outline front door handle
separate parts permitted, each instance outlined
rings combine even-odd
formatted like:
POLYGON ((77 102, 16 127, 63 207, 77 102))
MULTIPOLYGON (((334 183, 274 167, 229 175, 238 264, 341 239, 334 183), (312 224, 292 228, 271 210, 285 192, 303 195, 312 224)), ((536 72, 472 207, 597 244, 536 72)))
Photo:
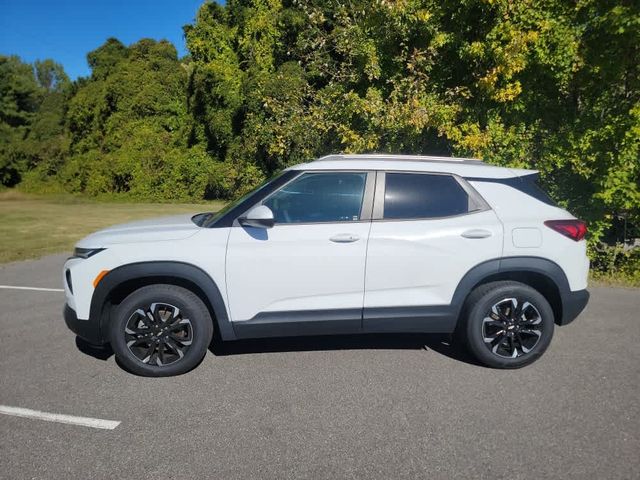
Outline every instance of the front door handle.
POLYGON ((461 236, 466 238, 473 239, 480 239, 490 237, 492 234, 492 232, 484 229, 470 229, 472 230, 467 230, 462 233, 461 236))
POLYGON ((337 234, 331 237, 330 238, 329 240, 336 243, 350 243, 358 241, 360 237, 358 235, 347 233, 340 233, 342 234, 337 234))

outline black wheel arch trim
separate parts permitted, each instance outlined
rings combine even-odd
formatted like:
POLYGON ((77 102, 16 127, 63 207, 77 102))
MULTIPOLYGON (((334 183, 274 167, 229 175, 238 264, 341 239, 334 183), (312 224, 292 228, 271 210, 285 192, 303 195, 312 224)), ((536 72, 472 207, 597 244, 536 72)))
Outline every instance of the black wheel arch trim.
POLYGON ((561 302, 562 318, 555 319, 561 324, 566 324, 573 320, 580 312, 586 303, 579 310, 572 306, 575 292, 572 292, 566 275, 560 266, 554 262, 546 258, 530 256, 514 256, 492 259, 479 264, 468 271, 459 283, 454 293, 451 303, 458 318, 467 297, 475 287, 493 275, 512 272, 537 273, 549 279, 557 287, 561 302))
POLYGON ((126 264, 113 269, 103 277, 93 293, 90 309, 90 321, 98 321, 100 326, 100 333, 103 340, 108 342, 108 328, 109 316, 104 314, 104 307, 109 296, 120 286, 129 281, 140 279, 156 277, 164 277, 168 279, 176 279, 194 284, 202 291, 212 310, 220 334, 223 340, 232 340, 236 338, 227 313, 225 302, 215 281, 202 269, 189 263, 174 261, 151 261, 126 264))

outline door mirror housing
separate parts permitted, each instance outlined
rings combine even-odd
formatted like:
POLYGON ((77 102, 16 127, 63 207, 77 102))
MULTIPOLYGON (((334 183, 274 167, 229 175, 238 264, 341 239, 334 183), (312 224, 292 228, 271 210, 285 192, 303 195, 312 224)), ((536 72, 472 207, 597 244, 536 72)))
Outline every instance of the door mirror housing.
POLYGON ((273 227, 275 223, 274 215, 270 208, 264 205, 259 205, 248 211, 245 216, 238 218, 240 225, 267 229, 273 227))

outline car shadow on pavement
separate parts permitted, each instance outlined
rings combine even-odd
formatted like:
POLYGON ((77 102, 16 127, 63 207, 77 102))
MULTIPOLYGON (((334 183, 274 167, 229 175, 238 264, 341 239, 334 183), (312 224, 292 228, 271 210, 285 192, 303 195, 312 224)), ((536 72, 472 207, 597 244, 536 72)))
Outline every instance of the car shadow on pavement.
POLYGON ((76 337, 75 342, 77 347, 79 351, 85 354, 93 357, 97 359, 105 361, 109 359, 114 353, 109 344, 102 347, 90 344, 84 340, 79 337, 76 337))
POLYGON ((360 335, 346 335, 303 337, 289 337, 256 339, 225 342, 214 340, 210 347, 210 351, 217 356, 242 355, 260 353, 347 350, 430 350, 452 359, 473 365, 481 365, 461 346, 452 344, 450 335, 434 334, 362 334, 360 335))
MULTIPOLYGON (((312 337, 289 337, 243 340, 224 342, 215 339, 208 349, 217 356, 243 355, 261 353, 350 350, 430 350, 452 359, 476 366, 480 365, 463 347, 452 343, 449 335, 435 334, 363 334, 355 335, 318 336, 312 337)), ((114 353, 110 346, 99 347, 90 344, 76 336, 76 345, 79 351, 87 355, 103 361, 108 360, 114 353)))
MULTIPOLYGON (((97 346, 89 343, 79 337, 76 337, 75 342, 79 351, 84 354, 100 360, 105 361, 115 355, 109 343, 103 346, 97 346)), ((137 374, 128 369, 123 363, 116 358, 115 363, 123 370, 133 375, 137 375, 137 374)))

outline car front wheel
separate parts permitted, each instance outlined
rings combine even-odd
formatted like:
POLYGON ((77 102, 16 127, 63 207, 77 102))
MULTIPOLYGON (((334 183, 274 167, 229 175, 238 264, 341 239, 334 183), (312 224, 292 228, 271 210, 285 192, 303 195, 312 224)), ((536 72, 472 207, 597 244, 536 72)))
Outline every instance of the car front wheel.
POLYGON ((158 284, 143 287, 130 294, 117 308, 110 327, 111 345, 119 361, 131 372, 145 376, 169 376, 182 374, 192 369, 204 358, 213 334, 213 323, 208 309, 199 297, 192 292, 179 286, 158 284))

